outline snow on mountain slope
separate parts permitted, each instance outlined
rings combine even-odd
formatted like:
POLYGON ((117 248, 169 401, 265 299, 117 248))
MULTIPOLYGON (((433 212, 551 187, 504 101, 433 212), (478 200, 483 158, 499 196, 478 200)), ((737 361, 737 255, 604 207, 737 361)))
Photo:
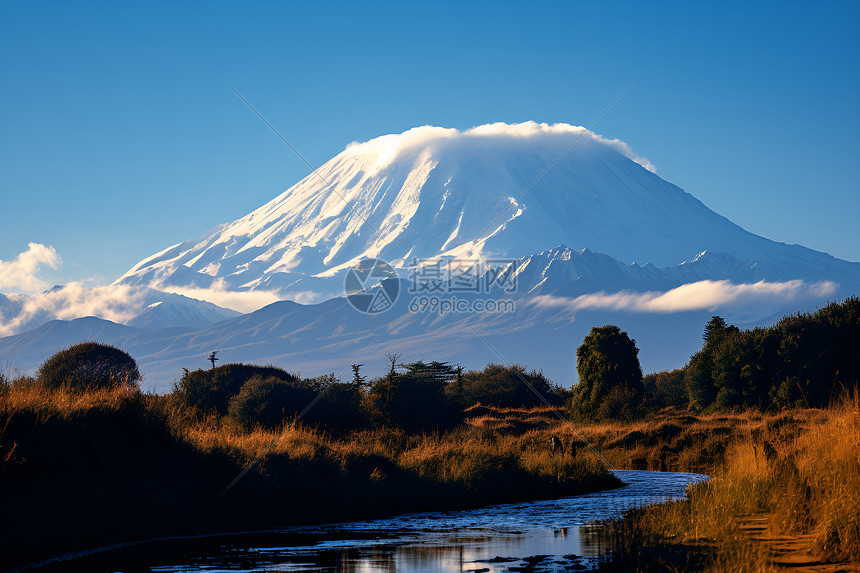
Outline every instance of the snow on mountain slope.
POLYGON ((680 264, 661 268, 651 264, 626 264, 610 256, 585 249, 577 251, 563 245, 517 260, 514 264, 518 293, 536 295, 578 296, 584 293, 630 291, 665 291, 686 284, 708 281, 730 280, 738 284, 750 284, 762 281, 781 281, 804 280, 809 284, 826 281, 834 283, 833 289, 840 297, 855 293, 860 282, 860 265, 848 263, 835 265, 826 273, 814 268, 785 269, 770 261, 743 260, 724 253, 703 252, 680 264))
POLYGON ((205 301, 201 301, 175 294, 162 293, 159 300, 149 305, 124 324, 147 330, 155 330, 178 327, 189 328, 203 328, 241 315, 233 310, 220 307, 205 301))
POLYGON ((793 273, 825 279, 828 272, 851 264, 799 246, 781 244, 753 235, 708 209, 697 199, 654 174, 647 160, 637 157, 623 142, 605 139, 578 126, 527 123, 511 125, 491 124, 464 131, 426 126, 352 145, 313 173, 256 211, 161 252, 137 264, 116 283, 161 288, 183 287, 278 291, 286 298, 310 291, 323 298, 341 293, 341 280, 329 280, 364 257, 383 258, 397 267, 408 267, 413 260, 445 256, 465 258, 525 257, 563 244, 578 252, 584 248, 630 263, 670 266, 692 260, 699 252, 725 253, 733 260, 752 261, 786 279, 793 273))

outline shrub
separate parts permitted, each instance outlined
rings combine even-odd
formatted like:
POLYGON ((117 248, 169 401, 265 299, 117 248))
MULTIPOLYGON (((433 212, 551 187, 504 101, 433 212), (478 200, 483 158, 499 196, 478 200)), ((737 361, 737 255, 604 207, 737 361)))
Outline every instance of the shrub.
POLYGON ((462 410, 454 400, 445 394, 445 383, 428 376, 406 373, 400 374, 393 373, 373 381, 367 396, 368 408, 378 423, 396 426, 408 431, 426 431, 450 428, 457 424, 462 416, 462 410))
POLYGON ((141 378, 135 360, 125 352, 113 346, 95 342, 83 342, 58 352, 46 360, 39 370, 37 376, 37 383, 53 388, 65 387, 73 389, 100 388, 111 388, 126 384, 137 385, 141 378))
POLYGON ((641 399, 641 396, 629 388, 617 386, 610 389, 599 403, 596 410, 593 415, 594 420, 633 420, 640 413, 637 406, 641 399))
POLYGON ((563 401, 547 378, 540 372, 534 370, 527 372, 524 367, 518 364, 510 366, 490 363, 482 371, 469 371, 446 385, 446 393, 456 399, 463 408, 479 403, 500 408, 511 407, 526 407, 545 405, 528 386, 530 385, 552 404, 561 405, 563 401))
POLYGON ((214 411, 223 415, 228 414, 228 403, 230 399, 238 394, 245 383, 255 376, 263 378, 272 378, 286 382, 292 382, 298 380, 296 376, 280 368, 272 366, 261 366, 239 363, 232 363, 223 365, 207 370, 186 371, 178 384, 178 390, 189 404, 206 411, 214 411))
POLYGON ((668 371, 663 371, 649 374, 643 377, 643 383, 646 406, 651 409, 655 410, 671 406, 681 409, 686 408, 689 402, 685 381, 685 368, 668 371))
POLYGON ((238 394, 229 400, 228 412, 230 419, 246 430, 259 426, 271 429, 282 425, 286 419, 293 417, 310 403, 316 395, 311 388, 305 385, 283 380, 273 376, 266 377, 256 374, 243 384, 238 394))
POLYGON ((306 426, 319 426, 336 432, 357 429, 367 420, 362 407, 363 391, 355 384, 339 383, 333 374, 306 380, 285 381, 274 377, 263 378, 260 374, 254 376, 244 384, 238 394, 229 400, 228 415, 236 424, 245 429, 250 429, 258 426, 270 429, 275 428, 303 413, 300 421, 306 426))
POLYGON ((353 383, 340 383, 334 374, 327 375, 303 381, 312 389, 315 395, 323 393, 321 398, 304 416, 302 420, 305 424, 318 426, 335 431, 344 431, 362 428, 366 425, 367 417, 363 402, 364 394, 361 385, 353 383))

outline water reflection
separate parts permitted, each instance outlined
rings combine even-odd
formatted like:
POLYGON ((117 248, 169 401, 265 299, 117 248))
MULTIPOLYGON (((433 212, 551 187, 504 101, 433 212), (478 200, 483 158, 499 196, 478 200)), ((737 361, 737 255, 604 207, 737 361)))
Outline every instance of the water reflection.
POLYGON ((187 571, 333 571, 347 573, 501 572, 574 570, 593 564, 595 558, 606 551, 599 528, 589 523, 618 517, 629 508, 683 498, 688 485, 708 478, 700 474, 617 471, 618 477, 629 485, 618 489, 581 496, 552 500, 494 506, 475 510, 401 515, 393 518, 316 527, 296 527, 250 533, 151 541, 98 551, 53 564, 46 569, 182 572, 187 571))

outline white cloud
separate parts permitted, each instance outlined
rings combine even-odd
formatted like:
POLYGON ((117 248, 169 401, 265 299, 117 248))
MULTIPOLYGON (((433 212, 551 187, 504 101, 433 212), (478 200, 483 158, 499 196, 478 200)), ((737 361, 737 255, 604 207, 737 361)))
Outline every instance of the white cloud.
POLYGON ((68 320, 88 316, 94 316, 118 323, 123 323, 139 313, 144 306, 145 289, 122 285, 90 288, 76 281, 58 289, 32 295, 7 295, 9 302, 7 313, 10 317, 7 321, 0 314, 0 336, 6 336, 32 328, 50 320, 68 320))
POLYGON ((700 310, 715 311, 719 309, 744 316, 752 312, 762 317, 777 311, 783 303, 826 297, 836 292, 836 284, 828 281, 812 283, 796 280, 784 282, 771 282, 761 281, 756 283, 734 284, 727 280, 717 281, 706 280, 687 284, 665 292, 637 292, 625 291, 609 294, 602 292, 587 294, 574 298, 557 297, 549 295, 535 297, 534 304, 541 308, 551 308, 568 311, 574 314, 579 310, 603 309, 608 310, 661 313, 669 313, 700 310))
POLYGON ((281 300, 291 300, 300 304, 306 305, 318 303, 331 298, 331 296, 308 290, 304 291, 300 291, 290 292, 286 295, 281 297, 281 300))
MULTIPOLYGON (((0 298, 0 336, 8 336, 29 330, 51 320, 69 320, 89 316, 93 316, 123 324, 151 305, 153 298, 158 298, 158 292, 181 294, 194 299, 206 301, 244 313, 250 312, 282 299, 276 292, 264 291, 235 292, 226 290, 222 281, 216 281, 215 285, 208 289, 192 287, 166 287, 156 290, 140 286, 118 285, 89 287, 80 282, 72 282, 62 287, 34 294, 7 294, 0 298)), ((308 291, 294 294, 291 298, 302 303, 314 302, 315 294, 308 291)))
POLYGON ((217 305, 243 313, 252 312, 272 303, 284 299, 275 291, 230 291, 225 288, 223 279, 217 279, 210 288, 202 288, 191 286, 182 287, 167 285, 158 286, 160 290, 183 295, 187 297, 210 302, 217 305))
POLYGON ((500 122, 482 125, 463 131, 452 128, 433 127, 429 125, 413 128, 401 134, 384 135, 364 143, 354 142, 348 145, 346 149, 354 149, 359 152, 375 154, 379 157, 380 163, 387 163, 395 155, 417 148, 431 147, 468 138, 482 138, 492 142, 506 138, 540 138, 548 141, 552 140, 559 151, 579 137, 581 142, 592 142, 609 147, 639 164, 650 171, 656 173, 656 167, 646 158, 636 154, 627 143, 617 139, 608 139, 585 128, 564 123, 551 124, 528 121, 516 124, 508 124, 500 122))
POLYGON ((0 291, 10 291, 30 293, 43 290, 49 286, 47 282, 37 276, 39 272, 44 265, 56 270, 62 264, 62 260, 53 247, 30 242, 27 250, 17 255, 16 259, 9 261, 0 261, 0 291))

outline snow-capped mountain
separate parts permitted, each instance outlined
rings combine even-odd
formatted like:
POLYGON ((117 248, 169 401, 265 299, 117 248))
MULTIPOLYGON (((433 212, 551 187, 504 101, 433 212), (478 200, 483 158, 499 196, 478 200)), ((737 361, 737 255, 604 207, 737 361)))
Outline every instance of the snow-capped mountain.
MULTIPOLYGON (((782 316, 860 292, 860 265, 802 247, 774 242, 745 231, 655 174, 652 166, 619 141, 606 139, 576 126, 527 123, 485 125, 466 131, 425 127, 352 145, 296 185, 252 213, 143 260, 110 286, 94 292, 52 288, 31 305, 20 295, 0 295, 0 335, 20 333, 0 339, 0 362, 25 370, 35 369, 52 353, 75 340, 98 339, 129 350, 154 388, 165 392, 184 369, 205 366, 205 356, 217 349, 224 360, 275 364, 314 375, 333 371, 342 375, 359 358, 373 374, 383 371, 385 352, 403 353, 405 360, 446 360, 474 369, 501 358, 540 368, 562 385, 575 380, 575 349, 594 324, 616 323, 638 340, 645 371, 679 367, 701 346, 701 330, 713 313, 741 326, 766 325, 782 316), (468 303, 482 297, 514 305, 500 311, 435 312, 409 282, 425 259, 459 258, 457 268, 488 279, 501 269, 517 283, 514 289, 455 295, 468 303), (343 296, 349 268, 366 258, 383 258, 396 269, 400 295, 384 313, 361 313, 343 296), (232 300, 241 295, 274 303, 244 315, 165 291, 184 292, 203 299, 232 300)), ((433 283, 444 296, 453 296, 454 276, 433 283)), ((362 283, 374 295, 386 289, 362 283)))
MULTIPOLYGON (((667 267, 698 262, 695 266, 737 281, 748 276, 771 279, 840 280, 860 276, 859 266, 799 246, 780 244, 750 233, 710 210, 688 193, 658 177, 648 161, 635 155, 622 141, 606 139, 578 126, 528 123, 511 125, 491 124, 464 131, 426 126, 352 145, 310 175, 256 211, 147 258, 117 280, 117 284, 174 287, 218 288, 236 291, 260 289, 278 291, 284 299, 312 292, 318 301, 342 293, 341 272, 366 257, 385 259, 397 268, 406 268, 417 260, 448 256, 466 259, 520 258, 566 244, 574 253, 583 249, 608 255, 626 265, 667 267), (695 259, 707 251, 706 262, 695 259)), ((594 288, 612 289, 618 286, 597 280, 594 288)), ((689 268, 678 270, 679 275, 689 274, 689 268)))
POLYGON ((239 312, 180 295, 168 293, 162 293, 157 301, 149 304, 132 318, 124 322, 126 325, 147 330, 157 330, 167 328, 202 328, 242 315, 239 312))

